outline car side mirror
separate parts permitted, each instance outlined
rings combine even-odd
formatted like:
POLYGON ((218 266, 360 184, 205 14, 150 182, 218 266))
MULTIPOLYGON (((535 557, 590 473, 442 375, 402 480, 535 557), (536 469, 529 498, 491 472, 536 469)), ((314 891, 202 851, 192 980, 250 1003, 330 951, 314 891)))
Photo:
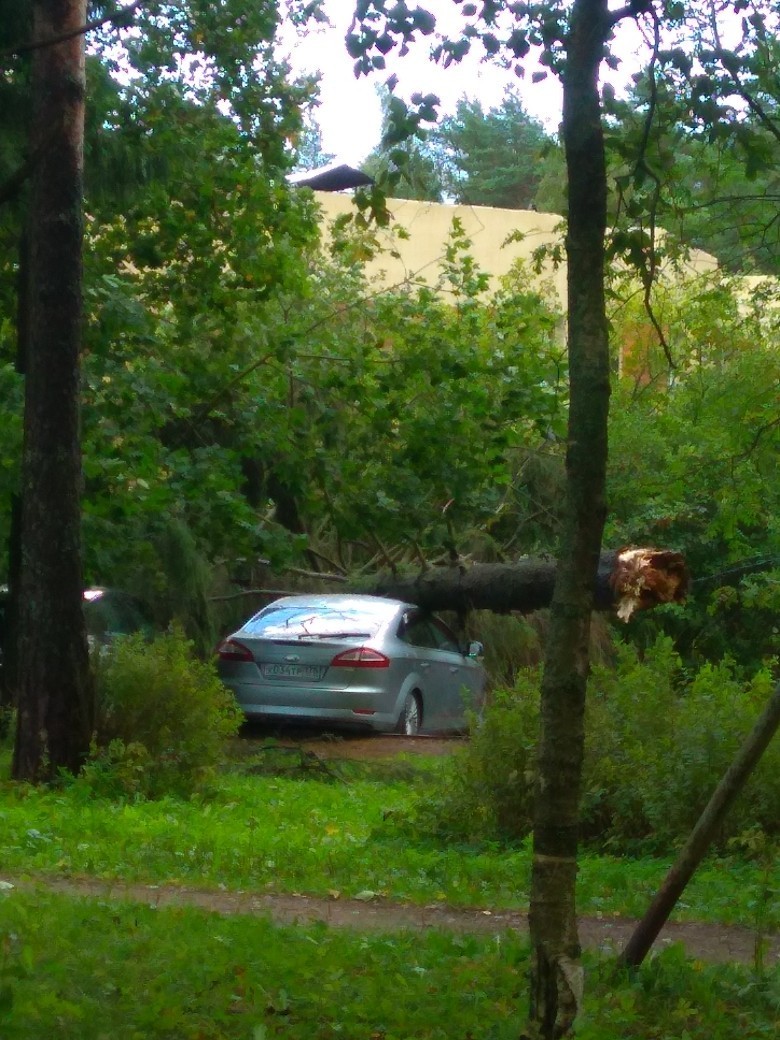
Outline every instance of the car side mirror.
POLYGON ((466 657, 475 658, 481 657, 484 653, 484 647, 482 643, 478 641, 470 641, 466 650, 466 657))

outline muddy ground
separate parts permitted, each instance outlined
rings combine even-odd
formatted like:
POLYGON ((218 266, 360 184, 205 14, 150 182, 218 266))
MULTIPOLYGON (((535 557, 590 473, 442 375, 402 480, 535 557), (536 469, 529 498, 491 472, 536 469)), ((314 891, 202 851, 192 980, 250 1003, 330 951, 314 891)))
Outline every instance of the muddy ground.
POLYGON ((257 724, 248 724, 242 729, 241 738, 250 749, 254 744, 261 745, 269 740, 282 745, 307 750, 325 759, 369 760, 390 758, 399 755, 442 755, 451 753, 464 745, 466 738, 461 736, 431 736, 423 735, 412 737, 398 735, 371 734, 360 731, 325 731, 295 727, 270 727, 257 724))

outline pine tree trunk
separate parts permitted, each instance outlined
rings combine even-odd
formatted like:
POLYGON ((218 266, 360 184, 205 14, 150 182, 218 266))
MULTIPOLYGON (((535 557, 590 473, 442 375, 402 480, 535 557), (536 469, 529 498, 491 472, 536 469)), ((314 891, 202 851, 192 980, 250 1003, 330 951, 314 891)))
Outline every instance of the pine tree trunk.
POLYGON ((570 367, 570 407, 567 453, 567 491, 564 529, 560 547, 541 693, 541 724, 530 911, 532 954, 531 1001, 528 1036, 550 1040, 570 1033, 582 999, 582 973, 575 904, 580 790, 583 758, 585 693, 589 667, 589 629, 606 509, 607 418, 610 392, 608 342, 604 292, 604 253, 606 222, 606 173, 597 75, 608 30, 607 0, 576 0, 572 8, 564 83, 563 133, 568 174, 569 204, 567 240, 568 286, 568 343, 570 367))
MULTIPOLYGON (((53 778, 61 768, 77 772, 89 747, 93 718, 88 649, 82 607, 82 578, 80 516, 81 468, 79 417, 80 387, 79 363, 82 316, 82 229, 83 139, 85 88, 83 35, 40 47, 33 52, 33 114, 31 154, 38 156, 32 182, 28 225, 29 247, 24 443, 22 469, 22 551, 19 600, 18 725, 13 767, 13 777, 36 782, 53 778)), ((85 24, 86 0, 33 0, 34 41, 41 42, 63 36, 85 24)))
MULTIPOLYGON (((431 611, 454 611, 464 614, 472 610, 527 613, 549 607, 552 601, 557 571, 557 561, 544 557, 526 557, 510 563, 479 563, 468 565, 430 568, 416 575, 382 576, 369 586, 362 585, 360 590, 409 602, 431 611)), ((635 547, 601 553, 593 587, 593 608, 602 611, 613 611, 623 620, 628 620, 635 611, 649 609, 661 603, 682 602, 688 591, 689 577, 684 557, 676 551, 651 547, 635 547)))

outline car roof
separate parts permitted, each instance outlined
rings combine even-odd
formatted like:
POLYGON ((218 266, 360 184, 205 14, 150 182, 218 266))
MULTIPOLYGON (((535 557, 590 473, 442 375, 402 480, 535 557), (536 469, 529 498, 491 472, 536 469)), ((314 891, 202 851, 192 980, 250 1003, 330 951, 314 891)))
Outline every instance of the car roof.
POLYGON ((298 605, 316 607, 344 607, 349 606, 356 608, 376 609, 386 606, 389 611, 399 608, 414 608, 413 604, 396 599, 365 594, 315 594, 285 596, 268 603, 265 609, 282 605, 289 606, 298 605))

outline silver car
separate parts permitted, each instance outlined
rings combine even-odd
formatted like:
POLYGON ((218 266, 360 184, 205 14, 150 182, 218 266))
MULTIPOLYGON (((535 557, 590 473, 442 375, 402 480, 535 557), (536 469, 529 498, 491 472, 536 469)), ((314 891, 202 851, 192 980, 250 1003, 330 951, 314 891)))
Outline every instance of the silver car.
POLYGON ((481 710, 487 676, 478 658, 483 648, 477 641, 464 648, 443 620, 401 601, 365 595, 330 594, 284 597, 268 605, 217 646, 218 670, 222 681, 233 690, 247 718, 280 719, 364 727, 380 732, 396 732, 412 735, 422 732, 459 731, 466 727, 466 709, 481 710))

